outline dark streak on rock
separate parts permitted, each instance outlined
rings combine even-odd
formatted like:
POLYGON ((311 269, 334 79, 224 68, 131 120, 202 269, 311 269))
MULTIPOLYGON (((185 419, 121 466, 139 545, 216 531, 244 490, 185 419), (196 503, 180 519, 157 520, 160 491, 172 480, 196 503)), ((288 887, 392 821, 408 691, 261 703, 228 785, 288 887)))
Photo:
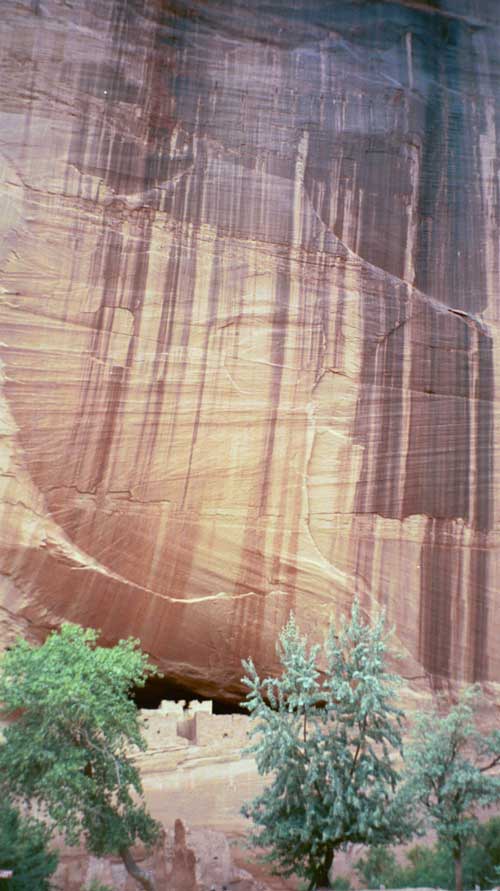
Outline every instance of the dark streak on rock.
MULTIPOLYGON (((487 667, 483 655, 488 609, 488 553, 484 542, 492 523, 493 387, 491 339, 485 327, 474 321, 486 307, 486 272, 482 253, 484 216, 476 144, 482 98, 476 77, 480 67, 471 29, 462 21, 424 15, 428 42, 422 41, 422 11, 400 9, 398 15, 406 17, 405 27, 413 33, 413 66, 420 94, 408 107, 408 140, 423 148, 418 176, 418 209, 415 256, 415 283, 420 290, 450 307, 450 316, 412 297, 412 309, 408 312, 407 295, 387 281, 384 297, 364 298, 365 333, 361 396, 356 417, 356 441, 365 447, 357 491, 356 510, 402 520, 414 514, 430 517, 421 551, 420 657, 431 676, 448 677, 457 661, 449 631, 453 604, 463 596, 469 601, 471 659, 466 671, 471 680, 485 678, 487 667), (459 522, 472 529, 477 543, 467 579, 463 579, 461 551, 449 547, 450 524, 459 522), (404 390, 402 373, 404 356, 411 355, 410 392, 404 390), (409 411, 409 436, 403 439, 402 419, 409 411), (460 60, 468 59, 466 73, 460 60)), ((361 233, 358 252, 377 265, 389 270, 392 260, 376 254, 361 233)), ((389 164, 394 181, 401 181, 394 158, 389 164)), ((350 153, 354 171, 359 151, 355 146, 350 153)), ((389 135, 379 146, 383 152, 391 144, 389 135)), ((338 234, 342 237, 343 222, 337 217, 338 234)), ((392 268, 401 276, 400 260, 392 268)))

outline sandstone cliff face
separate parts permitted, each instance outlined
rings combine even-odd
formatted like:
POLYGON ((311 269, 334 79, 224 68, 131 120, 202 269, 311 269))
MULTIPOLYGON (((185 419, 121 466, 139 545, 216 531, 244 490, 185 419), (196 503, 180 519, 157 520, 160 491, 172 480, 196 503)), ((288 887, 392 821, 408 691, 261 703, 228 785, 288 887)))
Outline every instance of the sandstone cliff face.
POLYGON ((367 610, 382 602, 397 627, 408 678, 500 680, 498 566, 499 506, 494 497, 498 482, 499 194, 498 165, 500 12, 496 0, 216 0, 6 0, 2 7, 0 102, 0 170, 3 183, 0 222, 0 580, 3 641, 20 629, 38 637, 65 618, 102 628, 107 640, 134 633, 166 672, 199 688, 236 692, 242 654, 269 666, 275 634, 293 607, 304 625, 320 630, 332 608, 346 608, 357 590, 367 610))

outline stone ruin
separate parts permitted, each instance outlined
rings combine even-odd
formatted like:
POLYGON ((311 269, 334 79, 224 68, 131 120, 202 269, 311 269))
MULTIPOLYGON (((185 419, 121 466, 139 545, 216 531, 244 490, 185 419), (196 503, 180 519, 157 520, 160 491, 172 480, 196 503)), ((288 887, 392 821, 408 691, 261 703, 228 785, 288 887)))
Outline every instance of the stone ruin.
POLYGON ((176 701, 163 700, 158 709, 140 709, 140 716, 143 732, 148 745, 148 751, 175 747, 192 746, 207 746, 214 745, 225 748, 244 748, 248 743, 248 732, 250 728, 250 718, 242 714, 213 714, 213 703, 209 700, 202 701, 192 700, 188 703, 184 700, 176 701))
MULTIPOLYGON (((233 861, 229 840, 222 832, 203 828, 188 829, 181 820, 177 819, 174 828, 162 832, 154 849, 148 852, 141 845, 135 848, 134 853, 142 868, 155 877, 158 887, 167 888, 171 891, 266 891, 266 886, 254 879, 251 873, 238 867, 233 861)), ((68 891, 79 891, 94 881, 121 891, 136 891, 137 884, 126 872, 120 859, 112 856, 97 858, 84 851, 69 850, 63 851, 56 876, 58 885, 68 891)))

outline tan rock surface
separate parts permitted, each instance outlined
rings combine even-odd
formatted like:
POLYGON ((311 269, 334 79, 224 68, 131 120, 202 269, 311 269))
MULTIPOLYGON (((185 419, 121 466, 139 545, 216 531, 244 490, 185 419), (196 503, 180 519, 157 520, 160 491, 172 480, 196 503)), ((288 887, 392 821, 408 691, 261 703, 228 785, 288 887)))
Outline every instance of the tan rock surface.
POLYGON ((168 674, 201 690, 237 695, 241 656, 252 654, 259 666, 270 666, 275 634, 293 607, 304 624, 319 632, 333 608, 346 608, 357 590, 367 610, 382 602, 396 624, 408 678, 499 680, 498 512, 498 228, 499 7, 493 0, 394 3, 312 0, 289 2, 174 0, 7 0, 2 7, 0 102, 1 245, 0 250, 0 633, 6 643, 18 629, 38 638, 64 618, 100 627, 108 641, 133 633, 168 674))
MULTIPOLYGON (((173 828, 165 832, 155 850, 148 855, 144 850, 134 850, 134 856, 143 869, 155 877, 159 889, 171 891, 243 891, 265 891, 265 883, 253 878, 252 874, 235 863, 228 840, 223 833, 209 829, 189 829, 178 818, 173 828)), ((137 884, 127 873, 121 861, 115 858, 98 859, 87 855, 84 851, 63 850, 55 880, 65 891, 81 891, 95 881, 107 886, 115 891, 137 891, 137 884)))
POLYGON ((248 828, 248 822, 240 813, 244 801, 251 800, 262 789, 263 781, 258 775, 254 759, 247 752, 251 720, 248 716, 239 714, 213 715, 202 711, 194 713, 187 721, 181 714, 177 719, 168 712, 141 710, 141 720, 147 747, 146 752, 136 754, 136 761, 141 773, 147 801, 153 815, 168 827, 175 816, 194 828, 210 828, 241 837, 248 828))

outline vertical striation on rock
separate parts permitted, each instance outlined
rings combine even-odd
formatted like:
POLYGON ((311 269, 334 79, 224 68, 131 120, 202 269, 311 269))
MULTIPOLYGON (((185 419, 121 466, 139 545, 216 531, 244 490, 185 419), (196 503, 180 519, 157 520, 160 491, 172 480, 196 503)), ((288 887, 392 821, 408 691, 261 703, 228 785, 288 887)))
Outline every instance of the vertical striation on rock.
POLYGON ((367 611, 382 603, 396 624, 407 676, 437 683, 467 680, 500 682, 498 568, 498 462, 499 202, 498 163, 500 9, 494 0, 252 0, 119 0, 79 2, 7 0, 3 8, 0 152, 3 211, 0 220, 0 575, 2 639, 22 628, 37 637, 65 618, 101 627, 108 641, 132 632, 171 677, 237 694, 240 658, 250 653, 261 666, 272 664, 273 639, 292 607, 306 626, 317 629, 358 592, 367 611))

